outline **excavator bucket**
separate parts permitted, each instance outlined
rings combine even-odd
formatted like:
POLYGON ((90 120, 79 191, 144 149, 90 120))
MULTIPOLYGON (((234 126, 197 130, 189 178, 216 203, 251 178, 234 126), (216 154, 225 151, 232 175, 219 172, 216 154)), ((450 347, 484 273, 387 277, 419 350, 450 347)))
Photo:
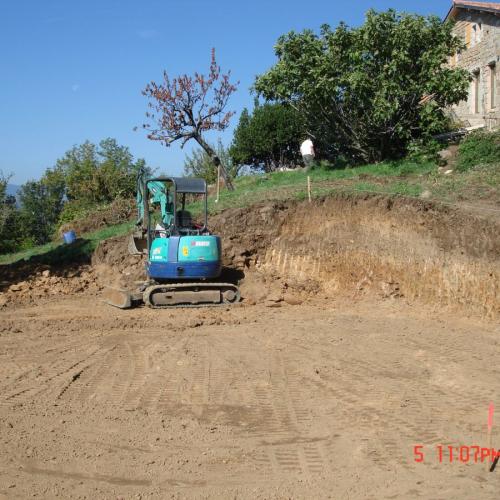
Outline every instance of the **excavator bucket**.
POLYGON ((142 255, 147 252, 147 239, 141 234, 135 234, 130 236, 128 244, 128 248, 129 254, 134 255, 142 255))

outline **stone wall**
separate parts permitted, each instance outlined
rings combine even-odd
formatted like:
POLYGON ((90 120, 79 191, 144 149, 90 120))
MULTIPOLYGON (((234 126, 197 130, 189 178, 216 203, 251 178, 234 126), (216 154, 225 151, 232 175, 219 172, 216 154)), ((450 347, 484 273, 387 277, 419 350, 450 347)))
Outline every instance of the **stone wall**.
POLYGON ((468 45, 467 49, 450 60, 450 65, 454 67, 461 67, 467 69, 473 78, 469 88, 469 96, 467 101, 463 101, 452 109, 455 118, 461 121, 467 126, 485 125, 489 129, 500 126, 500 16, 484 12, 468 11, 461 8, 455 18, 456 24, 454 30, 456 34, 468 45), (492 107, 491 87, 492 71, 496 71, 496 88, 492 107), (481 24, 481 34, 478 35, 481 24))

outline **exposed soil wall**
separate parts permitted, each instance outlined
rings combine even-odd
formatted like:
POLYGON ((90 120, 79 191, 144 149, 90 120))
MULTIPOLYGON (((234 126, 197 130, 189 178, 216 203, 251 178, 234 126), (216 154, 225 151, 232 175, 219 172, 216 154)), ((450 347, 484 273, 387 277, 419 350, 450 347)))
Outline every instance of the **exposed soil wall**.
POLYGON ((282 203, 228 211, 214 218, 212 228, 224 236, 227 265, 250 268, 254 266, 264 273, 273 273, 289 280, 296 286, 313 281, 325 292, 334 298, 336 294, 363 294, 371 291, 386 297, 404 297, 444 306, 459 306, 465 310, 493 317, 500 312, 499 295, 500 261, 500 226, 498 220, 479 218, 448 207, 436 206, 430 203, 400 198, 339 196, 317 200, 312 203, 282 203))

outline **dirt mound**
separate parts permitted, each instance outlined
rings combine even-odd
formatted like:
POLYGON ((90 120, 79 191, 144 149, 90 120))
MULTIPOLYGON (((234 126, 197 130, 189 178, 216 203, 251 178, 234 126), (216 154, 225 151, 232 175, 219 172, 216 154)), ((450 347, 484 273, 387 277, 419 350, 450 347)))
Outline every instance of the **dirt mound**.
MULTIPOLYGON (((3 288, 3 292, 0 292, 0 308, 10 304, 23 303, 32 303, 37 301, 42 298, 72 295, 84 292, 91 293, 95 293, 99 291, 99 287, 96 282, 94 275, 94 270, 89 265, 82 265, 63 270, 51 268, 50 266, 40 266, 34 270, 32 268, 26 272, 26 279, 19 280, 19 274, 17 274, 17 279, 6 280, 2 281, 3 288)), ((8 277, 8 274, 3 277, 8 277)))
POLYGON ((139 255, 130 255, 128 249, 129 236, 113 238, 100 242, 92 258, 92 265, 96 281, 102 286, 107 284, 127 288, 134 288, 135 281, 142 281, 146 279, 145 266, 145 259, 139 255))

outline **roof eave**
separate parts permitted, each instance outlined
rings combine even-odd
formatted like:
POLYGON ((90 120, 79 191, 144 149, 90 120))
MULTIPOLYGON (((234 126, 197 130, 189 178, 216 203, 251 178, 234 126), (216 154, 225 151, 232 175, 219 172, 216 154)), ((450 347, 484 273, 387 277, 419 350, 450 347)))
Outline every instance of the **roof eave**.
POLYGON ((494 15, 500 15, 500 10, 484 6, 480 6, 470 5, 465 2, 463 3, 454 2, 444 20, 445 22, 450 16, 455 15, 455 11, 459 9, 470 10, 480 12, 485 12, 490 13, 494 15))
POLYGON ((449 10, 446 16, 445 17, 443 22, 446 22, 450 17, 456 8, 455 4, 453 2, 452 5, 449 10))

